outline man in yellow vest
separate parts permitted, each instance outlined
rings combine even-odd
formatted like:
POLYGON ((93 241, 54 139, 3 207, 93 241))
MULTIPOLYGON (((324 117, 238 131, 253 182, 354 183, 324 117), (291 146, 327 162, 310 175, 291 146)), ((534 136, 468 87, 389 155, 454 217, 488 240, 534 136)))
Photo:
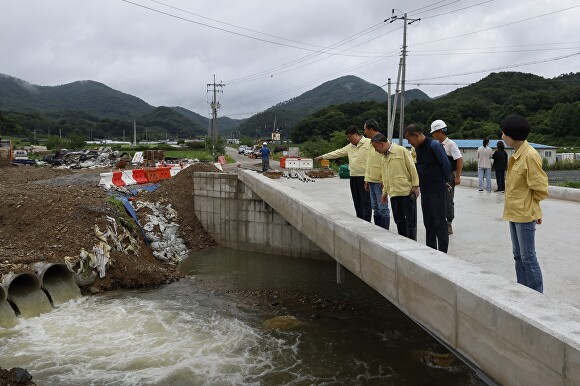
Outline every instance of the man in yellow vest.
POLYGON ((383 189, 382 200, 386 201, 388 196, 390 197, 394 222, 397 224, 398 234, 417 241, 417 205, 416 201, 420 194, 419 185, 419 177, 413 160, 410 153, 403 147, 390 142, 383 134, 377 134, 371 140, 372 146, 382 156, 382 173, 383 189))
MULTIPOLYGON (((364 184, 365 188, 370 194, 371 205, 373 212, 374 224, 389 230, 390 220, 390 214, 388 200, 381 202, 382 190, 382 177, 381 167, 383 158, 382 154, 378 153, 373 147, 369 152, 365 174, 364 184)), ((371 139, 377 134, 379 134, 379 127, 377 121, 372 119, 366 121, 364 125, 364 132, 366 137, 371 139)))
POLYGON ((370 222, 371 218, 371 209, 370 196, 369 192, 365 190, 364 183, 365 173, 368 156, 371 147, 370 140, 359 134, 358 128, 352 124, 344 131, 350 143, 344 147, 322 155, 315 158, 315 160, 330 159, 334 159, 348 156, 350 175, 350 187, 353 201, 357 217, 370 222))

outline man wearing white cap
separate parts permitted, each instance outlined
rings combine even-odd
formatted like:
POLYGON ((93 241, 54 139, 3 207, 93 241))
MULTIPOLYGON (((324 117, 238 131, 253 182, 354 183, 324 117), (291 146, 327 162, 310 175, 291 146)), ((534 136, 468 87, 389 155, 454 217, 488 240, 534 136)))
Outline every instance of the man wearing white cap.
POLYGON ((267 146, 267 142, 264 142, 261 149, 260 150, 262 162, 262 169, 264 173, 270 169, 269 160, 271 151, 270 150, 267 146))
POLYGON ((443 120, 436 120, 432 122, 430 132, 433 138, 439 141, 443 146, 451 164, 451 171, 448 180, 448 190, 446 204, 446 215, 448 231, 448 235, 453 233, 452 222, 454 218, 454 191, 455 185, 459 185, 461 181, 461 175, 463 164, 462 155, 456 143, 447 137, 447 126, 443 120))

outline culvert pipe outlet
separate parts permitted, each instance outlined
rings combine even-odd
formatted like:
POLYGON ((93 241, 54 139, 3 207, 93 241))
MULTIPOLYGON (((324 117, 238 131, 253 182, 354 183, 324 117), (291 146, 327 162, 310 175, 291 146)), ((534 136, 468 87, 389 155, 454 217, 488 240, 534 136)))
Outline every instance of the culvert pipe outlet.
POLYGON ((2 283, 0 283, 0 302, 6 301, 8 296, 7 294, 7 290, 6 289, 2 283))
POLYGON ((72 272, 69 271, 65 263, 60 263, 36 262, 29 264, 29 268, 33 269, 39 279, 41 287, 44 287, 45 276, 48 281, 57 279, 58 280, 72 280, 73 276, 72 272))
POLYGON ((81 296, 80 290, 75 281, 75 276, 64 263, 35 262, 29 265, 30 268, 34 270, 40 282, 41 287, 45 291, 53 305, 56 305, 64 303, 70 300, 81 296))
POLYGON ((34 292, 40 290, 41 286, 39 278, 35 275, 31 273, 18 273, 10 272, 4 276, 2 283, 7 292, 7 300, 12 301, 14 300, 14 296, 21 296, 29 294, 34 292))
POLYGON ((33 273, 18 273, 10 272, 4 276, 2 284, 7 291, 7 298, 17 312, 24 317, 35 317, 45 312, 49 312, 52 308, 49 300, 45 293, 41 290, 40 279, 33 273))

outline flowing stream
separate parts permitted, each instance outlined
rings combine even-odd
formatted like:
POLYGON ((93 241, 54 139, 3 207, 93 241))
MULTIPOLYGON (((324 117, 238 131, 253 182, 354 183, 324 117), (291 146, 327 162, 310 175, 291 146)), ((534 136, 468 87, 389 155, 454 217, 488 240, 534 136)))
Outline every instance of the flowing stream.
POLYGON ((191 255, 183 264, 184 279, 156 289, 144 291, 120 291, 70 300, 36 317, 20 318, 12 328, 0 328, 0 368, 22 367, 28 369, 37 385, 387 385, 418 385, 433 384, 456 385, 483 385, 482 381, 468 368, 449 355, 439 344, 392 305, 355 277, 348 274, 344 285, 335 284, 335 265, 331 263, 215 248, 191 255), (425 356, 440 355, 445 361, 426 361, 425 356))

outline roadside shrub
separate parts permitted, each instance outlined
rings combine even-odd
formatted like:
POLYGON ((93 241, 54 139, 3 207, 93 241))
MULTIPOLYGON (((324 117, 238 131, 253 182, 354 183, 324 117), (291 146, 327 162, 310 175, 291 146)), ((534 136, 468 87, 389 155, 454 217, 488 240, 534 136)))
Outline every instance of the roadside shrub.
POLYGON ((478 169, 478 164, 476 160, 465 160, 463 164, 463 170, 466 171, 477 171, 478 169))
POLYGON ((557 182, 558 187, 559 186, 571 188, 580 189, 580 182, 572 181, 560 181, 562 182, 557 182))
MULTIPOLYGON (((578 160, 565 160, 561 161, 557 160, 556 162, 550 165, 544 164, 544 162, 543 163, 544 170, 580 170, 580 161, 578 160)), ((542 161, 548 161, 545 159, 542 161)))

